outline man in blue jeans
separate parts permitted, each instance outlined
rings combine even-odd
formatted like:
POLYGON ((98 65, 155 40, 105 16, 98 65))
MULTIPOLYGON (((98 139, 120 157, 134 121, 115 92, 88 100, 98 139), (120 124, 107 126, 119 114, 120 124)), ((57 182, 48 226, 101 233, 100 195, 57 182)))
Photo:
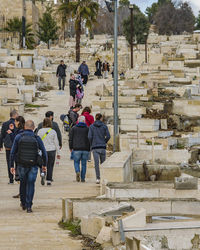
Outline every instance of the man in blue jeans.
POLYGON ((37 177, 38 169, 38 151, 41 150, 42 152, 42 157, 43 163, 42 170, 46 173, 47 158, 47 154, 43 143, 39 136, 36 136, 33 131, 35 127, 33 120, 28 120, 25 124, 25 129, 23 133, 18 134, 15 138, 11 151, 10 160, 10 170, 13 175, 15 173, 14 164, 15 158, 17 162, 20 180, 20 196, 21 206, 23 210, 27 209, 27 213, 32 213, 32 203, 34 195, 35 187, 35 182, 37 177))
POLYGON ((70 131, 69 136, 69 146, 71 153, 73 149, 73 152, 74 166, 76 174, 76 181, 79 182, 85 182, 85 178, 87 166, 87 162, 90 149, 90 146, 88 138, 88 133, 89 129, 86 124, 85 122, 85 118, 84 116, 80 116, 78 120, 78 124, 73 127, 70 131), (81 172, 80 169, 80 161, 81 163, 81 172))

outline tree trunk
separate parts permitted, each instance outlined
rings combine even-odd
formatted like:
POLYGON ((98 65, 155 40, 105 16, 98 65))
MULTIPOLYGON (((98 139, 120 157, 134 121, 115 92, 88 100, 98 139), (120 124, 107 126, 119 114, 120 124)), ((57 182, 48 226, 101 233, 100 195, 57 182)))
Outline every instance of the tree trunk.
POLYGON ((76 31, 76 62, 80 62, 80 45, 81 31, 81 19, 80 19, 77 26, 76 31))

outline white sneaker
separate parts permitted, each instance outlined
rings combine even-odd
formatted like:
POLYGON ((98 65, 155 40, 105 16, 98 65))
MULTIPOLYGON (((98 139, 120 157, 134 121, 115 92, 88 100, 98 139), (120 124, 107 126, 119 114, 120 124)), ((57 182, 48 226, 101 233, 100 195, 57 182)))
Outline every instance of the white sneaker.
POLYGON ((96 184, 100 184, 100 179, 97 179, 96 182, 96 184))

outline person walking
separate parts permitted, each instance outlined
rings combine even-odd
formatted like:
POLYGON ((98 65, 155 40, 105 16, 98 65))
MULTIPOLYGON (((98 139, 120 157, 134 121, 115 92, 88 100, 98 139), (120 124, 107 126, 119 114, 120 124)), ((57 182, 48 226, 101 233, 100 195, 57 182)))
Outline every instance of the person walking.
MULTIPOLYGON (((42 140, 44 144, 45 148, 47 152, 48 159, 47 168, 47 174, 46 178, 47 182, 47 185, 51 185, 53 177, 53 170, 55 162, 56 154, 57 152, 57 159, 60 159, 60 153, 59 144, 57 136, 56 131, 52 129, 52 122, 49 118, 45 118, 43 122, 43 128, 38 131, 38 135, 42 140)), ((44 183, 41 184, 44 185, 44 183)))
MULTIPOLYGON (((60 150, 62 147, 62 137, 60 129, 58 125, 54 120, 54 113, 53 111, 49 111, 45 113, 45 117, 50 119, 52 122, 52 129, 56 131, 59 143, 60 150)), ((43 126, 43 122, 42 121, 39 125, 38 123, 38 127, 35 132, 37 133, 43 126)))
POLYGON ((70 108, 75 106, 76 102, 76 90, 79 85, 79 82, 75 79, 75 75, 73 74, 70 75, 69 86, 70 93, 69 106, 70 108))
POLYGON ((71 127, 75 126, 78 120, 79 115, 78 113, 82 107, 82 105, 80 104, 75 104, 75 106, 70 109, 68 115, 69 113, 70 124, 71 122, 70 127, 71 127))
POLYGON ((10 119, 7 121, 3 123, 1 131, 0 140, 0 151, 2 151, 3 147, 3 145, 6 151, 6 159, 7 163, 8 175, 9 180, 8 184, 13 184, 14 182, 14 177, 12 173, 10 171, 10 153, 12 146, 13 142, 11 136, 10 138, 10 133, 15 133, 16 128, 15 125, 15 120, 18 116, 18 112, 15 110, 14 110, 10 112, 10 119))
POLYGON ((83 79, 83 84, 86 85, 88 81, 89 69, 87 63, 86 65, 86 61, 83 61, 81 65, 80 65, 78 69, 78 73, 82 75, 81 76, 83 79))
POLYGON ((100 59, 101 58, 98 58, 95 64, 96 68, 96 70, 95 75, 99 78, 103 77, 102 76, 102 63, 100 59))
MULTIPOLYGON (((94 118, 91 114, 91 110, 90 107, 85 107, 83 110, 81 116, 82 114, 85 118, 86 125, 89 127, 94 123, 94 118)), ((90 150, 88 157, 88 162, 91 162, 91 152, 90 150)))
POLYGON ((63 59, 62 61, 61 59, 60 64, 57 68, 56 77, 57 75, 58 79, 59 90, 62 90, 60 89, 64 90, 65 86, 66 72, 66 67, 67 69, 66 64, 65 66, 63 59), (61 80, 62 82, 62 87, 61 84, 61 80))
POLYGON ((93 155, 95 165, 96 179, 96 183, 99 184, 100 182, 100 177, 99 160, 101 164, 105 161, 106 157, 106 145, 110 138, 110 134, 108 128, 103 122, 103 118, 102 114, 98 113, 95 118, 96 118, 96 121, 90 126, 88 136, 90 143, 93 155))
POLYGON ((33 131, 35 127, 33 120, 29 120, 25 122, 25 128, 24 132, 16 136, 11 150, 10 159, 10 170, 13 175, 15 172, 14 165, 14 161, 17 155, 18 168, 20 179, 20 196, 21 206, 23 210, 27 209, 27 213, 32 213, 32 207, 35 188, 35 182, 37 177, 38 169, 38 150, 41 150, 42 154, 43 164, 42 169, 45 173, 47 162, 47 154, 43 143, 39 136, 36 136, 33 131))
MULTIPOLYGON (((19 134, 23 133, 25 124, 25 120, 23 116, 18 116, 15 120, 15 125, 16 129, 15 133, 11 133, 10 135, 12 138, 13 143, 15 138, 18 134, 19 134)), ((17 157, 16 156, 15 163, 15 181, 20 181, 18 167, 17 157)), ((18 192, 18 194, 13 196, 13 198, 20 198, 20 194, 18 192)))
POLYGON ((80 116, 78 120, 78 124, 71 129, 69 136, 69 146, 71 153, 73 149, 73 154, 74 166, 76 174, 76 181, 79 182, 85 182, 85 177, 86 173, 88 156, 90 149, 90 145, 88 137, 88 132, 89 130, 85 122, 85 118, 84 116, 80 116), (80 161, 81 163, 81 171, 80 168, 80 161))
POLYGON ((110 66, 108 62, 106 60, 103 64, 103 66, 102 70, 104 73, 104 79, 107 79, 108 77, 108 73, 110 70, 110 66))

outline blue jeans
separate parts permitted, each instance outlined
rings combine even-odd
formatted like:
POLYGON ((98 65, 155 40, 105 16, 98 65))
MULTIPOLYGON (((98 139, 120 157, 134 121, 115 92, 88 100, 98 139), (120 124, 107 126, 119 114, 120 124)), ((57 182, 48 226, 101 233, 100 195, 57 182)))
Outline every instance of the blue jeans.
POLYGON ((87 167, 87 163, 89 152, 87 151, 73 151, 74 153, 73 152, 74 165, 75 171, 76 173, 81 172, 81 181, 85 180, 86 171, 87 167), (80 170, 80 161, 81 163, 81 171, 80 170))
POLYGON ((20 179, 20 196, 21 204, 27 208, 31 208, 33 203, 32 202, 35 190, 35 183, 37 176, 38 171, 38 167, 36 166, 31 167, 27 168, 20 166, 18 166, 19 175, 20 179))

